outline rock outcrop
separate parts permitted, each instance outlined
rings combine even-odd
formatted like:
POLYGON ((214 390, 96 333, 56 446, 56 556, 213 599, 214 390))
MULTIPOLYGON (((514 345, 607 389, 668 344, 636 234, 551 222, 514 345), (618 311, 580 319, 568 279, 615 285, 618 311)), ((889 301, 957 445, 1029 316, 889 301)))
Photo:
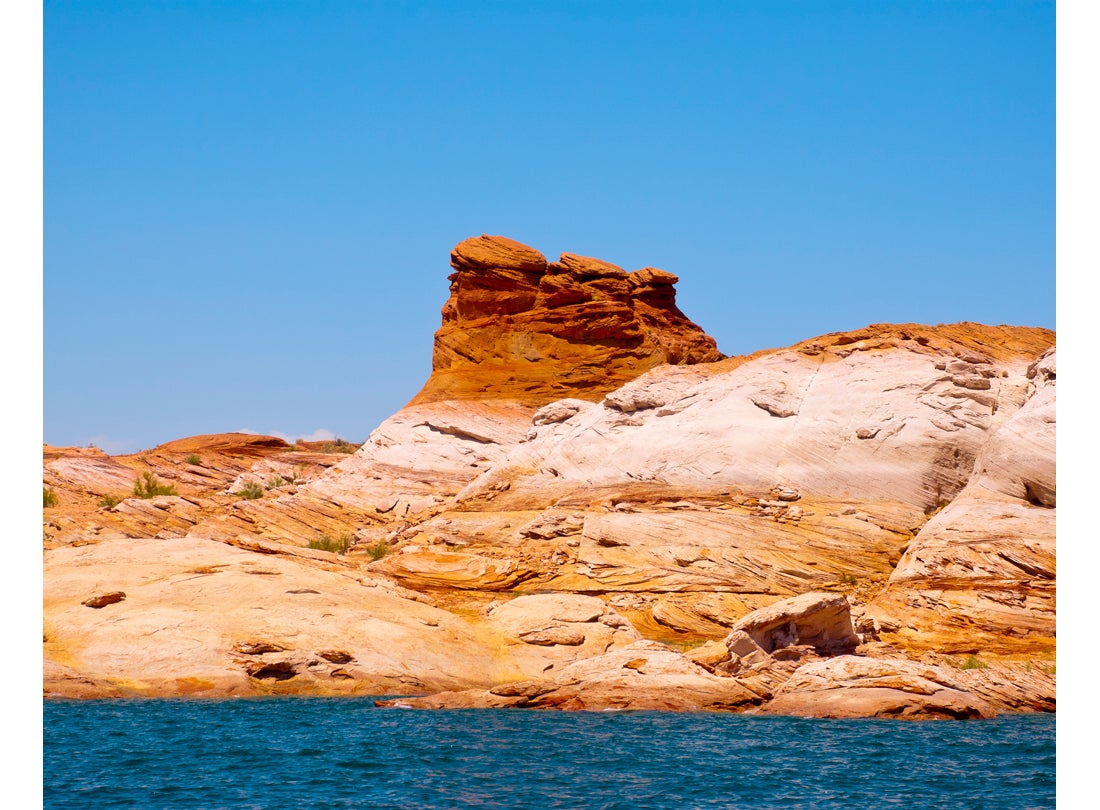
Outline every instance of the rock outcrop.
POLYGON ((600 711, 618 710, 688 711, 711 710, 741 710, 761 704, 761 696, 734 679, 715 676, 661 644, 642 640, 605 654, 585 659, 565 667, 551 679, 506 684, 487 690, 468 690, 441 693, 421 698, 404 698, 378 701, 376 705, 403 708, 527 708, 600 711))
POLYGON ((607 261, 566 253, 551 263, 538 251, 504 237, 483 235, 460 242, 451 253, 450 297, 442 309, 443 323, 435 335, 432 376, 410 404, 422 404, 444 400, 505 399, 536 406, 569 396, 595 400, 660 363, 689 364, 722 359, 714 341, 675 306, 674 274, 648 267, 630 273, 607 261))
POLYGON ((969 691, 956 676, 944 669, 915 662, 892 659, 882 660, 848 655, 809 663, 795 671, 760 713, 821 717, 891 717, 907 719, 929 717, 968 719, 995 716, 996 710, 983 699, 969 691))
POLYGON ((44 448, 44 484, 58 499, 44 514, 47 694, 406 694, 400 705, 708 709, 836 716, 975 717, 1008 710, 1053 711, 1055 630, 1055 334, 1044 329, 973 324, 873 326, 724 360, 711 340, 675 307, 672 275, 650 268, 628 273, 606 262, 565 254, 552 264, 533 249, 499 237, 480 237, 458 244, 430 379, 413 401, 373 431, 363 445, 288 445, 276 438, 223 434, 181 440, 132 456, 113 457, 89 448, 44 448), (136 498, 131 488, 148 472, 174 493, 136 498))
POLYGON ((868 614, 879 629, 893 632, 898 644, 947 652, 1033 652, 1054 647, 1056 563, 1056 351, 1050 348, 1027 368, 1027 401, 992 434, 979 453, 967 485, 916 534, 868 614))
POLYGON ((732 650, 741 633, 749 637, 763 652, 772 653, 779 649, 800 645, 808 645, 821 655, 854 650, 859 642, 852 625, 849 606, 846 598, 840 594, 810 592, 774 603, 766 608, 759 609, 737 621, 726 644, 732 650))

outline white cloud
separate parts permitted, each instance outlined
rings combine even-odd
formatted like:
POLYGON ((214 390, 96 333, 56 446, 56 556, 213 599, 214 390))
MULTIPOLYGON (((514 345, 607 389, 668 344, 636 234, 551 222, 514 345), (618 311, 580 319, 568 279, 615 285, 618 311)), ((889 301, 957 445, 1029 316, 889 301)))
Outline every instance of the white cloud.
POLYGON ((333 432, 323 428, 319 428, 309 434, 296 437, 308 442, 323 441, 334 441, 338 436, 333 432))

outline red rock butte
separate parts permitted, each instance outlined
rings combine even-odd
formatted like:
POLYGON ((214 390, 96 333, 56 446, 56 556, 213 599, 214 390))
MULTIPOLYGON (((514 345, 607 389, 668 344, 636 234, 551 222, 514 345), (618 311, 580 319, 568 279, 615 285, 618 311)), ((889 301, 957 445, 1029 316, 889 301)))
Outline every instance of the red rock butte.
POLYGON ((460 242, 451 253, 450 296, 442 310, 443 323, 435 334, 432 375, 410 405, 453 399, 507 399, 538 406, 567 396, 596 400, 659 364, 684 365, 722 360, 715 341, 678 309, 675 302, 676 275, 651 267, 629 272, 607 261, 566 253, 553 263, 537 250, 505 237, 484 235, 460 242))

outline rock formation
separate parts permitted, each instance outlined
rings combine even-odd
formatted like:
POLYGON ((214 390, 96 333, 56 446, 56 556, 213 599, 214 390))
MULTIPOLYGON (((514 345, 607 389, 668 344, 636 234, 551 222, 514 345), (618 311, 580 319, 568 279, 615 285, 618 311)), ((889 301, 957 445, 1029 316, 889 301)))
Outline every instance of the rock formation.
POLYGON ((400 705, 709 709, 836 716, 979 717, 1006 710, 1053 710, 1055 629, 1055 334, 1027 327, 878 325, 737 358, 722 358, 711 339, 675 308, 672 274, 648 268, 630 273, 605 262, 564 253, 557 263, 509 239, 482 236, 460 243, 452 254, 451 292, 436 339, 431 378, 411 403, 373 431, 361 447, 286 444, 277 439, 226 434, 182 440, 134 456, 114 457, 89 449, 45 448, 44 481, 60 502, 44 510, 47 694, 408 694, 400 705), (176 493, 133 498, 134 479, 151 471, 176 493))
POLYGON ((675 303, 676 275, 649 267, 629 273, 610 262, 566 253, 552 263, 536 250, 503 237, 484 235, 462 241, 451 253, 450 297, 442 309, 443 323, 435 335, 432 376, 410 404, 421 404, 446 400, 504 399, 539 405, 570 396, 596 400, 650 368, 665 363, 680 365, 721 360, 714 340, 684 316, 675 303))

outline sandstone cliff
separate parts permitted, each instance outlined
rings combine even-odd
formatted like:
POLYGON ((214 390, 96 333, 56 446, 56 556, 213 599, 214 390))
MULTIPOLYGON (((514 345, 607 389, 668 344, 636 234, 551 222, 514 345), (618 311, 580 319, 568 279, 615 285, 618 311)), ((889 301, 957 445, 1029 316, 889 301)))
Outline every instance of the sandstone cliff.
POLYGON ((399 693, 449 692, 416 705, 524 705, 564 708, 700 708, 880 716, 984 716, 1006 708, 1054 709, 1055 334, 1024 327, 879 325, 738 358, 722 358, 711 339, 675 308, 672 274, 648 268, 630 273, 606 262, 565 254, 556 263, 509 239, 482 236, 457 245, 430 380, 410 404, 373 431, 361 448, 286 445, 269 437, 196 437, 129 457, 47 447, 43 480, 61 502, 45 510, 48 694, 399 693), (177 494, 108 503, 149 470, 177 486, 177 494), (810 593, 813 617, 791 612, 767 640, 750 629, 810 593), (812 642, 826 619, 850 625, 852 644, 828 650, 812 642), (322 537, 350 547, 345 555, 312 548, 322 537), (126 597, 96 608, 81 603, 114 592, 126 597))

